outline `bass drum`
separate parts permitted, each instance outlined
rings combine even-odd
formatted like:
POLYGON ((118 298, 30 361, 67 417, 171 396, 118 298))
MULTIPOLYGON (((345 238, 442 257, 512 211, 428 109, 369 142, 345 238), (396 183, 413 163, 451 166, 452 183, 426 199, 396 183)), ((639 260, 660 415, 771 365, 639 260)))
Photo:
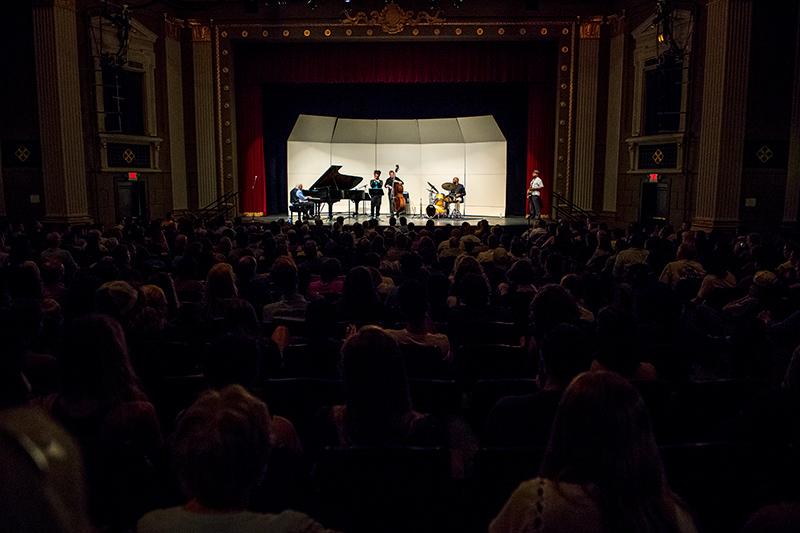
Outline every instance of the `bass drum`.
POLYGON ((437 211, 436 207, 434 205, 430 204, 426 207, 425 211, 428 218, 432 218, 436 215, 437 211))

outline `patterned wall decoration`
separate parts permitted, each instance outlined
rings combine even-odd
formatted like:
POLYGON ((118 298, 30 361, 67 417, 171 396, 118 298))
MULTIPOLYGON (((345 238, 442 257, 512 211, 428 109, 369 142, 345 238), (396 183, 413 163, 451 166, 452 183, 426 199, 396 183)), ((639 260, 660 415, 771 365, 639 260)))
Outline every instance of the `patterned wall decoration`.
POLYGON ((660 144, 638 145, 638 169, 676 169, 678 161, 678 148, 677 143, 662 143, 660 144))
POLYGON ((117 168, 151 168, 150 145, 119 143, 113 143, 109 142, 106 146, 108 167, 117 168))
POLYGON ((745 142, 744 153, 744 167, 756 169, 786 169, 788 165, 788 159, 789 143, 784 140, 750 140, 745 142))
POLYGON ((39 141, 23 140, 6 140, 2 142, 2 166, 8 168, 37 168, 41 167, 41 153, 39 141))
POLYGON ((244 22, 240 23, 204 21, 211 28, 214 51, 216 115, 215 119, 219 172, 224 192, 236 191, 237 187, 234 171, 237 151, 235 130, 234 79, 234 41, 278 43, 319 41, 344 42, 384 42, 396 39, 410 39, 434 42, 441 41, 547 41, 556 43, 560 52, 558 59, 556 117, 554 168, 554 191, 568 195, 572 176, 574 114, 575 100, 575 42, 577 27, 576 20, 486 22, 454 21, 442 17, 440 13, 415 13, 401 9, 391 1, 381 12, 351 15, 336 23, 294 23, 276 24, 244 22))

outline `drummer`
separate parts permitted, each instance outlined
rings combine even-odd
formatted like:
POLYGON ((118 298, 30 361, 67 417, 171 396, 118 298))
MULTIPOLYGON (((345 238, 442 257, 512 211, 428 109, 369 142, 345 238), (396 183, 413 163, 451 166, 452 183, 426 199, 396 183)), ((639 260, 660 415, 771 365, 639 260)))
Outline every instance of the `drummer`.
POLYGON ((460 183, 458 177, 453 177, 452 182, 448 188, 450 191, 448 195, 448 201, 451 203, 463 203, 466 193, 464 185, 460 183))

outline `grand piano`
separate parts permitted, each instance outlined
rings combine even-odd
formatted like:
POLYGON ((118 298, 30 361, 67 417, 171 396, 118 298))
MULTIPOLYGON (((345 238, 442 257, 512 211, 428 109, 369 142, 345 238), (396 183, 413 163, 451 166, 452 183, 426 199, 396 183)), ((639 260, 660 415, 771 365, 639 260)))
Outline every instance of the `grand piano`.
POLYGON ((369 199, 367 192, 363 190, 353 190, 353 188, 363 181, 362 177, 348 175, 339 173, 340 165, 332 165, 319 177, 309 189, 303 190, 303 194, 319 208, 319 204, 324 203, 328 203, 328 212, 329 218, 333 219, 333 204, 341 200, 348 200, 354 202, 355 206, 355 212, 358 213, 358 206, 359 202, 369 199))

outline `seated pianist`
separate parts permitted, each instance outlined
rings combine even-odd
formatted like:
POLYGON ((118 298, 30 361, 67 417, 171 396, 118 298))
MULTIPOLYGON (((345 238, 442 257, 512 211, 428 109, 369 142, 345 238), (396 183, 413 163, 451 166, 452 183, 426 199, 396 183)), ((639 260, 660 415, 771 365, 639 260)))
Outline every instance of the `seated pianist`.
POLYGON ((299 184, 290 191, 290 199, 291 205, 297 207, 296 211, 300 213, 303 218, 308 218, 313 213, 314 207, 313 203, 309 201, 303 192, 303 184, 299 184))

